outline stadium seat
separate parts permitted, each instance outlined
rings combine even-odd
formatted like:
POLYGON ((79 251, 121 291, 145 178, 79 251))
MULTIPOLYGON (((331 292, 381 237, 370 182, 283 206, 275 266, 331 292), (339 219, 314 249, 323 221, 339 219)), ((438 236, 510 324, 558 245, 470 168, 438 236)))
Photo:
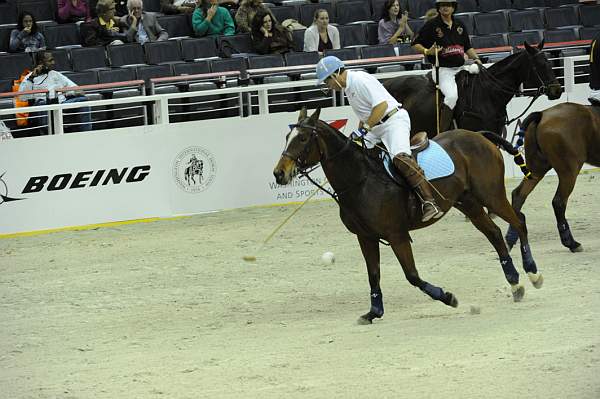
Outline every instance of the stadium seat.
MULTIPOLYGON (((55 62, 54 69, 59 72, 72 71, 72 67, 70 58, 67 49, 55 49, 53 50, 49 50, 52 54, 55 62)), ((38 52, 34 54, 39 54, 38 52)))
POLYGON ((513 0, 513 7, 517 9, 542 8, 546 8, 546 5, 545 0, 513 0))
POLYGON ((482 12, 491 12, 499 10, 506 10, 513 9, 513 6, 511 0, 479 0, 479 10, 482 12))
POLYGON ((107 46, 107 53, 109 62, 112 67, 119 67, 145 64, 143 48, 139 43, 127 43, 121 45, 107 46))
POLYGON ((97 70, 98 82, 102 84, 106 83, 123 82, 135 80, 136 78, 135 70, 132 68, 117 68, 113 69, 97 70))
POLYGON ((462 13, 470 13, 479 12, 479 6, 477 2, 477 0, 459 0, 457 4, 457 8, 456 12, 457 14, 462 13))
POLYGON ((408 9, 410 18, 418 19, 424 16, 428 9, 435 8, 435 0, 408 0, 408 9))
POLYGON ((468 33, 468 34, 472 35, 474 31, 473 15, 469 14, 458 14, 460 15, 455 15, 455 19, 458 20, 463 23, 468 33))
POLYGON ((218 56, 215 37, 204 37, 202 38, 195 38, 183 39, 179 41, 181 48, 182 59, 189 61, 202 59, 213 58, 218 56))
POLYGON ((303 51, 304 49, 304 36, 306 29, 297 29, 292 32, 292 37, 294 44, 294 50, 297 51, 303 51))
POLYGON ((273 14, 276 20, 280 23, 287 19, 294 19, 299 20, 299 13, 296 7, 292 6, 278 6, 270 8, 271 13, 273 14))
POLYGON ((188 15, 184 14, 179 14, 177 15, 170 15, 158 16, 157 19, 162 28, 164 28, 169 34, 170 39, 186 37, 190 37, 194 35, 191 25, 190 20, 188 15))
POLYGON ((51 1, 45 0, 19 0, 17 3, 17 15, 19 15, 26 10, 34 15, 38 23, 41 21, 53 21, 55 18, 55 10, 51 1))
POLYGON ((98 84, 98 78, 97 71, 84 71, 80 72, 65 72, 64 75, 79 86, 90 85, 98 84))
POLYGON ((176 41, 167 40, 163 41, 147 42, 143 44, 147 64, 155 64, 172 63, 183 62, 180 49, 180 44, 176 41))
POLYGON ((104 47, 99 46, 97 47, 88 47, 74 48, 70 49, 72 67, 73 71, 83 71, 98 68, 107 68, 107 63, 106 56, 104 47))
MULTIPOLYGON (((4 93, 11 92, 14 81, 14 79, 12 78, 2 78, 4 79, 0 79, 0 93, 4 93)), ((10 102, 10 106, 6 106, 6 107, 3 106, 6 99, 4 100, 0 100, 0 108, 13 108, 12 101, 10 102)), ((2 119, 2 116, 0 116, 0 119, 2 119)))
POLYGON ((329 22, 334 24, 334 16, 332 7, 331 3, 306 3, 299 6, 299 22, 304 26, 308 27, 313 24, 314 17, 314 13, 319 9, 323 9, 327 10, 329 17, 329 22))
POLYGON ((510 30, 513 32, 525 31, 526 30, 544 29, 544 23, 539 11, 535 10, 514 10, 509 12, 510 26, 510 30))
POLYGON ((193 75, 210 73, 210 65, 208 60, 200 60, 202 61, 187 62, 189 63, 173 64, 173 76, 184 75, 193 75))
POLYGON ((579 1, 577 0, 546 0, 546 6, 549 7, 554 8, 569 5, 578 5, 579 1))
POLYGON ((588 6, 583 6, 579 8, 581 22, 583 26, 589 27, 594 26, 600 26, 600 5, 586 5, 588 6))
POLYGON ((498 47, 507 46, 508 44, 505 34, 499 33, 495 34, 481 36, 473 36, 471 39, 471 43, 472 47, 476 49, 487 48, 491 48, 498 47))
POLYGON ((16 53, 14 54, 0 54, 0 79, 4 78, 9 79, 15 79, 19 77, 26 68, 31 70, 33 65, 33 61, 31 55, 28 53, 16 53))
POLYGON ((240 77, 245 79, 246 75, 246 59, 241 57, 234 57, 236 58, 222 59, 213 59, 209 61, 210 63, 212 72, 240 71, 240 77))
POLYGON ((11 32, 16 27, 14 26, 0 26, 0 52, 8 52, 9 50, 9 44, 11 32))
POLYGON ((153 78, 167 77, 172 76, 172 71, 170 65, 143 65, 135 67, 136 77, 139 80, 144 80, 148 89, 150 86, 149 80, 153 78))
POLYGON ((143 5, 144 11, 149 12, 160 12, 161 8, 160 0, 144 0, 143 5))
POLYGON ((46 40, 47 48, 73 47, 81 47, 81 37, 79 32, 79 28, 77 24, 60 24, 58 25, 52 25, 44 26, 42 32, 46 40))
POLYGON ((484 13, 476 14, 473 16, 475 31, 474 33, 478 35, 486 35, 498 33, 504 33, 508 32, 508 24, 504 12, 493 12, 491 13, 484 13))
POLYGON ((323 55, 326 56, 335 56, 343 61, 350 60, 354 60, 359 58, 357 52, 357 48, 343 48, 339 49, 328 49, 324 50, 323 55))
POLYGON ((364 24, 350 24, 346 25, 338 26, 339 33, 340 35, 341 47, 356 46, 367 45, 367 39, 364 24))
POLYGON ((410 43, 400 43, 395 46, 398 52, 398 56, 407 55, 420 54, 415 50, 413 49, 410 43))
MULTIPOLYGON (((371 4, 372 6, 372 20, 376 22, 383 18, 384 8, 384 4, 385 4, 387 0, 372 0, 371 4)), ((402 7, 400 8, 404 11, 408 11, 406 7, 402 7)))
POLYGON ((547 30, 543 32, 544 39, 546 43, 554 43, 563 42, 574 41, 578 40, 577 33, 576 35, 575 29, 559 29, 555 30, 547 30))
POLYGON ((380 45, 364 47, 360 48, 360 55, 362 59, 374 58, 387 57, 392 57, 397 56, 393 45, 389 44, 383 44, 385 45, 380 45))
POLYGON ((596 35, 600 34, 600 26, 596 27, 584 27, 580 29, 579 30, 580 39, 583 40, 592 40, 594 39, 596 35))
POLYGON ((241 33, 243 34, 239 34, 228 36, 217 36, 217 49, 221 49, 224 43, 228 43, 229 47, 235 50, 234 54, 245 54, 254 53, 254 51, 250 34, 246 33, 241 33))
POLYGON ((290 52, 284 54, 284 58, 287 66, 311 65, 315 65, 320 61, 320 56, 318 52, 314 51, 315 52, 308 52, 296 53, 290 52))
POLYGON ((365 24, 367 39, 367 44, 370 45, 377 45, 379 44, 378 31, 378 23, 374 22, 370 23, 365 24))
POLYGON ((254 56, 248 58, 248 69, 258 69, 269 68, 284 67, 285 65, 284 60, 282 55, 276 54, 272 54, 268 55, 254 56))
POLYGON ((17 11, 16 2, 12 1, 6 2, 0 2, 0 25, 11 24, 16 24, 17 18, 17 11))
POLYGON ((541 38, 540 31, 527 31, 525 32, 512 32, 508 34, 508 39, 509 45, 515 47, 521 45, 526 41, 530 44, 537 44, 541 42, 541 38))
POLYGON ((544 10, 546 20, 546 24, 549 29, 563 27, 572 27, 580 25, 575 9, 571 7, 562 7, 560 8, 549 8, 544 10))
POLYGON ((412 31, 416 34, 421 29, 425 22, 424 19, 409 19, 408 22, 408 24, 412 31))
POLYGON ((337 24, 342 25, 360 21, 371 21, 371 12, 368 1, 359 0, 357 1, 347 1, 335 3, 335 20, 337 24))

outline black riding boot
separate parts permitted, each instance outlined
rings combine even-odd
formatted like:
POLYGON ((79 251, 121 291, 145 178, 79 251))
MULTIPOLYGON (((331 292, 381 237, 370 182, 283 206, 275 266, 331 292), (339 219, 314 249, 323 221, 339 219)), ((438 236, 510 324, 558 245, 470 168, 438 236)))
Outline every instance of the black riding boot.
POLYGON ((427 182, 423 171, 411 155, 400 153, 394 157, 393 162, 396 167, 407 181, 411 187, 417 191, 422 202, 422 209, 423 211, 422 222, 426 222, 433 218, 438 218, 442 216, 442 213, 438 207, 432 193, 429 182, 427 182))
POLYGON ((451 130, 455 128, 454 119, 454 110, 450 109, 446 104, 442 103, 440 110, 440 133, 444 132, 448 130, 451 130))

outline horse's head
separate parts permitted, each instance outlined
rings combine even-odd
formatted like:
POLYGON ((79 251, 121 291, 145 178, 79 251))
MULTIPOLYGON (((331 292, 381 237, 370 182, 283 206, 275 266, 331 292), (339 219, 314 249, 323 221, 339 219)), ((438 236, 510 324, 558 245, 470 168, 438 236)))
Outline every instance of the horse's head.
POLYGON ((273 172, 277 183, 283 185, 288 184, 299 171, 305 170, 317 164, 322 159, 317 137, 317 126, 321 109, 317 109, 311 116, 307 116, 307 111, 304 107, 300 112, 297 124, 291 126, 291 130, 286 136, 286 143, 281 156, 273 172))
POLYGON ((543 93, 547 95, 548 99, 552 100, 557 99, 561 96, 562 91, 562 87, 556 78, 551 65, 545 54, 541 51, 544 45, 544 40, 536 47, 531 46, 525 41, 524 43, 525 49, 531 61, 532 73, 529 73, 529 78, 524 82, 528 85, 536 87, 543 93))

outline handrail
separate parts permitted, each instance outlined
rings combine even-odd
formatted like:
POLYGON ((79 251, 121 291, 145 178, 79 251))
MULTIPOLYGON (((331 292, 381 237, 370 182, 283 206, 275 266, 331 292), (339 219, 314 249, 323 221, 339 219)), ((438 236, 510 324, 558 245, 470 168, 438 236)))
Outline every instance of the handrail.
POLYGON ((161 83, 177 81, 184 81, 205 79, 216 78, 224 76, 227 77, 238 76, 241 74, 240 71, 226 71, 222 72, 217 72, 202 74, 173 76, 169 77, 153 78, 149 79, 151 83, 161 83))
POLYGON ((102 89, 106 89, 118 87, 137 86, 145 85, 143 80, 130 80, 132 81, 114 82, 101 84, 97 84, 77 86, 72 86, 64 87, 56 89, 56 92, 77 91, 93 90, 102 89))

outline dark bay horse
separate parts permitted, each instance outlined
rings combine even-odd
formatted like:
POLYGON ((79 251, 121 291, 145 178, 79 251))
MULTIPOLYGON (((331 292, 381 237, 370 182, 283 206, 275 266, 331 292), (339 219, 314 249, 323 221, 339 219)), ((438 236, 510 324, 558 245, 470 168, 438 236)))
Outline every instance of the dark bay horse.
MULTIPOLYGON (((577 177, 584 163, 600 167, 600 106, 588 106, 572 103, 562 103, 542 111, 531 113, 523 122, 519 135, 524 136, 525 156, 527 164, 531 172, 531 178, 523 180, 520 184, 512 193, 512 204, 516 212, 520 212, 527 197, 550 169, 554 168, 558 176, 559 182, 552 204, 557 222, 557 226, 562 244, 573 252, 583 251, 581 244, 574 239, 565 215, 568 199, 574 188, 577 177)), ((514 230, 509 229, 506 239, 509 246, 513 246, 518 238, 514 230)))
MULTIPOLYGON (((278 184, 287 185, 299 171, 305 171, 320 162, 331 186, 337 194, 340 207, 340 216, 343 223, 350 232, 356 234, 367 268, 371 292, 371 309, 358 320, 362 323, 371 323, 373 319, 382 317, 384 312, 380 281, 380 240, 386 240, 390 245, 402 267, 407 280, 432 298, 455 308, 459 303, 453 294, 420 278, 414 262, 409 231, 429 226, 439 219, 433 219, 425 223, 421 222, 420 210, 416 209, 418 201, 407 187, 400 186, 388 177, 380 160, 375 159, 337 130, 319 119, 319 108, 309 117, 304 108, 300 113, 298 121, 287 136, 284 150, 273 172, 278 184)), ((447 151, 455 165, 455 174, 434 181, 433 185, 443 197, 436 194, 436 199, 444 213, 453 206, 462 211, 487 238, 498 253, 505 277, 511 286, 514 301, 520 301, 524 294, 524 290, 500 230, 484 211, 483 206, 487 207, 515 228, 520 240, 524 268, 535 287, 540 288, 543 282, 528 245, 526 225, 515 212, 507 200, 504 183, 504 164, 501 154, 496 145, 514 151, 510 143, 491 132, 477 133, 464 130, 455 130, 436 137, 435 141, 447 151), (480 167, 481 159, 486 159, 486 167, 480 167)))
MULTIPOLYGON (((502 135, 506 121, 506 106, 524 83, 531 87, 538 88, 538 93, 545 93, 550 100, 560 98, 562 89, 554 74, 546 55, 542 51, 543 41, 535 48, 524 42, 525 49, 515 53, 495 63, 487 69, 481 68, 479 74, 471 75, 464 71, 456 75, 459 98, 453 113, 458 127, 473 131, 486 130, 502 135)), ((431 138, 436 135, 436 118, 435 87, 430 74, 424 75, 401 76, 387 80, 383 85, 407 110, 411 119, 411 136, 420 131, 426 131, 431 138)), ((451 126, 440 126, 440 131, 447 131, 451 126)))

